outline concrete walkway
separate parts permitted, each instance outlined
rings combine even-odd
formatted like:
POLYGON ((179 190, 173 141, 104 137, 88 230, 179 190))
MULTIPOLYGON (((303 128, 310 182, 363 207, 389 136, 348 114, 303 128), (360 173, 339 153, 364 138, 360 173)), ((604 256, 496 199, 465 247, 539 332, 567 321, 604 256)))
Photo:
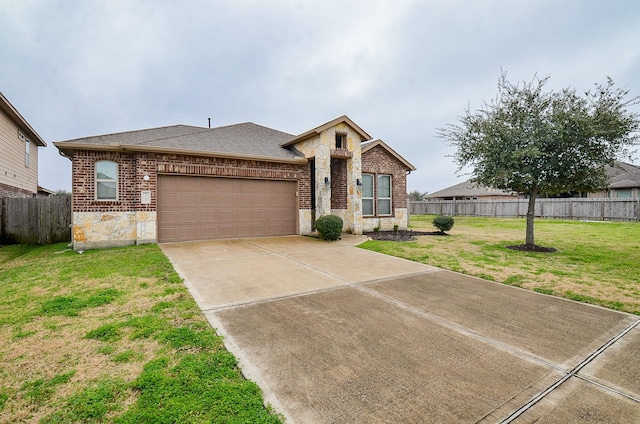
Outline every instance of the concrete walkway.
POLYGON ((365 238, 349 236, 332 243, 304 237, 288 237, 165 244, 161 246, 213 326, 224 336, 227 348, 239 358, 244 374, 262 387, 266 401, 286 417, 288 423, 382 423, 503 422, 574 423, 595 422, 628 423, 640 421, 640 326, 635 316, 551 297, 356 248, 365 238))

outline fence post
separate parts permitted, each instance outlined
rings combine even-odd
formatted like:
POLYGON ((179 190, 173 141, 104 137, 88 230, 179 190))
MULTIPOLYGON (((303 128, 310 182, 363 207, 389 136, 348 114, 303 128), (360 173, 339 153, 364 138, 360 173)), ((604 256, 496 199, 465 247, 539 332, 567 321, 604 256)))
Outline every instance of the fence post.
POLYGON ((5 232, 6 224, 6 199, 4 198, 0 198, 0 240, 4 239, 6 234, 5 232))

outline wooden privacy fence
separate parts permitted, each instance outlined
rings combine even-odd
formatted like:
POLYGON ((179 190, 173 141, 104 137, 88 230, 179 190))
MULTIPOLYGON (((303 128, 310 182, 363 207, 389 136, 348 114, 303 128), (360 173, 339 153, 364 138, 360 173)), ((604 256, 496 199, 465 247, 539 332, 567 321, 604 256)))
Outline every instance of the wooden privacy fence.
POLYGON ((41 245, 67 241, 71 241, 71 196, 54 196, 38 198, 0 198, 0 240, 11 243, 41 245))
MULTIPOLYGON (((585 198, 550 199, 542 198, 536 200, 535 216, 544 218, 591 220, 630 221, 640 221, 640 199, 636 198, 627 199, 585 198)), ((457 200, 453 201, 409 201, 409 213, 417 215, 477 216, 482 217, 525 217, 527 212, 528 199, 520 200, 488 201, 457 200)))

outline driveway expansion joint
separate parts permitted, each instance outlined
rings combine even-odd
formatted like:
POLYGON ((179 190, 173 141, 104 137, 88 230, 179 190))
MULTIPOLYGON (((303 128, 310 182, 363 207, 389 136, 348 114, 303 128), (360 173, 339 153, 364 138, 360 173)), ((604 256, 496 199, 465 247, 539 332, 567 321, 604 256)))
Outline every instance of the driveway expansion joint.
MULTIPOLYGON (((560 379, 543 391, 535 396, 528 402, 520 408, 515 411, 500 423, 507 424, 512 422, 535 405, 545 397, 551 393, 572 377, 578 377, 578 372, 603 353, 607 349, 640 324, 640 318, 617 334, 592 353, 586 358, 560 379)), ((600 387, 618 394, 621 394, 632 401, 639 402, 635 397, 623 394, 616 390, 602 384, 596 384, 600 387)), ((586 378, 582 380, 592 383, 594 383, 586 378)))

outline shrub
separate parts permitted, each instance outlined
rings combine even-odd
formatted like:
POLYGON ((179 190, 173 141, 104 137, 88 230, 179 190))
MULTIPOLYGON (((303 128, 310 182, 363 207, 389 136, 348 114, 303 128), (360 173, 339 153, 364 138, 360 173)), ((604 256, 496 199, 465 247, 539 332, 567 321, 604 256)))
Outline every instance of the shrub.
POLYGON ((433 219, 433 225, 443 233, 451 229, 454 225, 454 220, 452 217, 442 216, 438 216, 433 219))
POLYGON ((343 224, 343 220, 339 217, 335 215, 327 215, 321 217, 317 219, 315 223, 315 227, 318 232, 323 240, 335 240, 339 239, 342 231, 343 224))

